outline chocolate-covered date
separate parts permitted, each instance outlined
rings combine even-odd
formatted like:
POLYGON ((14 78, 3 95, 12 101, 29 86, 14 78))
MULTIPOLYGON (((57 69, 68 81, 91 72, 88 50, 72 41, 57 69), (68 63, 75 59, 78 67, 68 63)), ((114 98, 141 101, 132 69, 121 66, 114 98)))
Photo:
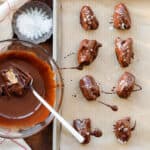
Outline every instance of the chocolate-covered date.
POLYGON ((9 67, 11 68, 1 70, 0 73, 1 76, 3 80, 4 84, 2 85, 1 86, 1 95, 16 96, 22 96, 24 93, 26 88, 28 88, 31 80, 32 79, 30 75, 26 73, 25 73, 21 70, 19 68, 13 67, 9 67))
MULTIPOLYGON (((100 88, 93 77, 89 75, 85 75, 87 76, 82 77, 80 80, 79 84, 81 91, 83 95, 86 99, 86 100, 90 101, 94 101, 95 100, 100 96, 100 92, 106 93, 107 94, 111 94, 103 91, 100 91, 100 88)), ((106 106, 107 107, 111 108, 111 110, 116 111, 118 111, 118 107, 115 105, 111 105, 106 103, 102 101, 96 101, 106 106)))
POLYGON ((124 98, 128 98, 131 94, 133 90, 135 83, 135 76, 132 74, 128 72, 125 72, 120 78, 118 81, 118 83, 116 88, 116 92, 119 97, 124 98))
POLYGON ((93 11, 90 6, 83 6, 80 12, 80 23, 82 27, 86 30, 96 30, 98 28, 99 24, 99 23, 93 11))
POLYGON ((115 39, 115 50, 117 58, 119 63, 122 67, 126 67, 130 65, 128 64, 130 64, 132 59, 134 56, 133 50, 132 46, 133 42, 131 38, 129 38, 125 40, 123 40, 119 37, 115 39))
POLYGON ((90 65, 96 58, 98 54, 98 50, 100 46, 101 48, 102 44, 101 44, 95 40, 91 40, 85 39, 82 41, 81 40, 80 46, 78 52, 78 62, 79 66, 80 66, 82 67, 86 65, 90 65))
POLYGON ((114 132, 117 139, 121 144, 127 143, 129 140, 132 134, 132 132, 135 128, 136 124, 136 122, 132 128, 131 125, 131 118, 129 117, 124 118, 122 119, 117 121, 114 126, 114 132))
POLYGON ((131 20, 130 15, 127 8, 123 3, 120 3, 116 5, 115 8, 113 16, 113 24, 115 28, 123 30, 128 29, 132 28, 131 27, 131 20))
POLYGON ((91 131, 91 121, 88 117, 88 119, 82 119, 84 120, 77 119, 73 121, 73 126, 85 139, 83 143, 83 144, 87 144, 89 143, 91 139, 91 135, 97 137, 101 137, 102 135, 102 131, 98 129, 96 129, 93 131, 91 131))
POLYGON ((73 126, 85 139, 83 144, 88 144, 89 143, 91 138, 90 139, 91 125, 91 120, 90 119, 86 119, 80 120, 81 119, 77 119, 73 121, 73 126))
POLYGON ((92 76, 88 75, 85 76, 81 79, 80 80, 79 85, 83 95, 86 99, 90 101, 95 100, 100 96, 100 89, 95 80, 92 76))

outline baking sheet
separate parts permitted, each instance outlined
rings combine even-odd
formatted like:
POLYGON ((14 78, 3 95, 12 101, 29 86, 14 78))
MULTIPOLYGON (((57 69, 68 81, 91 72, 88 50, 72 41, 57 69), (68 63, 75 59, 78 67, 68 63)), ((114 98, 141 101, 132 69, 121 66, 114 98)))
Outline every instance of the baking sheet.
POLYGON ((127 6, 131 15, 132 23, 132 28, 127 31, 119 31, 111 28, 109 22, 113 13, 114 6, 121 1, 117 0, 55 0, 54 3, 57 10, 55 21, 54 36, 54 53, 57 52, 57 62, 62 67, 77 66, 77 58, 76 54, 67 57, 66 56, 72 52, 76 53, 78 49, 81 40, 86 39, 95 39, 103 44, 103 46, 100 50, 97 58, 90 66, 85 68, 83 71, 73 70, 62 70, 65 84, 65 90, 62 109, 62 116, 72 124, 73 119, 91 118, 93 127, 99 127, 103 132, 103 136, 100 138, 92 138, 91 143, 87 145, 81 145, 64 129, 62 129, 60 140, 60 145, 55 136, 55 143, 54 147, 58 146, 62 150, 100 150, 108 150, 112 149, 119 150, 148 150, 150 146, 149 138, 150 140, 150 128, 149 124, 150 108, 149 110, 150 102, 149 98, 150 96, 149 88, 150 82, 150 61, 150 46, 149 42, 150 36, 150 0, 145 0, 141 1, 137 0, 132 1, 122 0, 127 6), (82 95, 77 84, 82 76, 89 74, 94 76, 98 83, 100 83, 104 90, 108 91, 116 84, 119 77, 124 71, 128 71, 132 73, 136 76, 136 82, 142 86, 143 90, 140 92, 133 93, 129 99, 125 100, 119 98, 115 95, 101 95, 100 99, 108 103, 119 105, 119 112, 114 112, 102 105, 95 102, 87 102, 82 95), (133 37, 135 58, 132 63, 128 68, 122 69, 117 62, 114 50, 114 39, 118 36, 124 38, 133 37), (137 129, 134 131, 130 140, 127 145, 122 145, 117 142, 112 131, 112 126, 115 121, 126 116, 131 116, 132 119, 137 121, 137 129), (90 5, 94 11, 100 23, 99 30, 87 32, 82 29, 79 22, 79 13, 82 6, 87 4, 90 5), (58 15, 61 15, 61 19, 58 19, 58 15))
MULTIPOLYGON (((59 64, 61 62, 59 62, 61 54, 59 51, 61 48, 61 42, 62 44, 61 39, 62 39, 61 28, 60 23, 61 25, 61 5, 60 1, 54 0, 53 3, 53 9, 54 7, 53 12, 53 53, 52 55, 55 61, 59 64)), ((53 140, 52 149, 55 150, 59 150, 60 146, 60 137, 61 129, 61 125, 54 117, 53 126, 53 140)), ((61 107, 59 113, 61 114, 61 107)))

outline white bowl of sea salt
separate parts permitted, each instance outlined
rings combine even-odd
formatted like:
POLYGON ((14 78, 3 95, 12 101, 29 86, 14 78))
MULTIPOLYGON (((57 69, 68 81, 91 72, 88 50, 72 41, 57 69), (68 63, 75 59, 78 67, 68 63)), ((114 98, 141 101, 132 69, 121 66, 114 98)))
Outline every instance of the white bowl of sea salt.
POLYGON ((34 1, 27 3, 18 10, 16 12, 13 17, 12 26, 13 24, 13 29, 18 38, 21 40, 29 41, 33 43, 38 44, 44 42, 51 37, 52 33, 53 33, 52 29, 53 25, 52 18, 52 11, 50 7, 44 3, 37 1, 34 1))

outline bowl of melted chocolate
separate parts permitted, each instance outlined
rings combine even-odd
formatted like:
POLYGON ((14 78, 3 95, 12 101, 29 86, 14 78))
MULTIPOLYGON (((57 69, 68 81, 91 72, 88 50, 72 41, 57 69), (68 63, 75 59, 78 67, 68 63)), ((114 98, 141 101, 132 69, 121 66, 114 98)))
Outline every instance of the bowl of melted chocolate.
POLYGON ((22 138, 30 136, 38 132, 48 125, 53 120, 53 116, 36 98, 33 94, 29 87, 30 81, 31 76, 33 80, 33 86, 38 93, 52 106, 58 111, 60 107, 62 101, 63 91, 63 83, 60 71, 54 60, 51 58, 47 50, 43 49, 43 48, 32 43, 14 39, 10 40, 0 41, 0 137, 11 138, 22 138))

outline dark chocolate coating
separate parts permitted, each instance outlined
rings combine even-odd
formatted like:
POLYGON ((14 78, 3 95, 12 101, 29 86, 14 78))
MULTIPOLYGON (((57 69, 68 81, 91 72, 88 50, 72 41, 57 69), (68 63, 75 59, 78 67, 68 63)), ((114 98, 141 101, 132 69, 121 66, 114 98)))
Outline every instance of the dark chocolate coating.
POLYGON ((129 38, 125 40, 123 40, 119 37, 115 39, 115 50, 116 54, 119 64, 123 67, 128 67, 130 65, 131 61, 134 56, 133 50, 132 46, 133 42, 131 38, 129 38))
POLYGON ((78 52, 78 62, 79 66, 83 66, 82 67, 86 65, 90 65, 96 58, 98 54, 98 50, 100 46, 101 48, 102 44, 101 44, 95 40, 91 40, 85 39, 81 41, 80 46, 78 52))
POLYGON ((6 88, 2 88, 2 91, 3 95, 14 96, 22 96, 25 92, 26 88, 28 88, 32 78, 31 77, 30 75, 24 72, 18 68, 12 67, 8 68, 10 69, 4 69, 0 71, 0 74, 3 80, 4 84, 5 85, 0 85, 5 87, 6 88))
POLYGON ((101 137, 102 135, 102 131, 98 129, 95 129, 95 130, 91 132, 91 136, 92 135, 96 137, 101 137))
POLYGON ((4 91, 3 86, 0 86, 0 96, 2 96, 4 91))
POLYGON ((123 3, 120 3, 116 5, 115 8, 113 16, 113 23, 115 28, 118 29, 123 30, 132 28, 131 27, 131 20, 130 15, 127 8, 123 3))
POLYGON ((116 92, 119 97, 124 98, 128 98, 131 94, 133 90, 135 83, 135 76, 132 74, 128 72, 126 72, 122 75, 121 76, 119 80, 118 79, 118 84, 116 88, 116 92))
POLYGON ((92 8, 88 6, 84 6, 81 8, 80 15, 80 23, 82 27, 86 30, 96 30, 98 28, 99 24, 99 23, 92 9, 90 9, 92 8))
POLYGON ((95 137, 101 137, 102 135, 102 131, 98 129, 96 129, 93 131, 91 131, 91 121, 88 117, 88 119, 82 119, 84 120, 77 119, 73 121, 73 126, 77 131, 78 132, 82 135, 85 139, 83 143, 83 144, 87 144, 89 143, 91 139, 91 135, 95 137))
POLYGON ((91 120, 90 119, 86 119, 80 120, 81 119, 77 119, 73 121, 73 126, 85 139, 83 144, 88 144, 89 143, 91 138, 90 139, 91 127, 91 120))
POLYGON ((92 76, 88 75, 85 76, 81 79, 80 80, 79 85, 82 93, 85 98, 90 101, 95 100, 100 96, 100 89, 95 80, 92 76))
POLYGON ((131 136, 133 129, 131 126, 131 121, 130 117, 125 117, 127 118, 124 118, 120 120, 117 121, 114 126, 114 132, 117 139, 122 143, 127 143, 129 140, 131 136))

